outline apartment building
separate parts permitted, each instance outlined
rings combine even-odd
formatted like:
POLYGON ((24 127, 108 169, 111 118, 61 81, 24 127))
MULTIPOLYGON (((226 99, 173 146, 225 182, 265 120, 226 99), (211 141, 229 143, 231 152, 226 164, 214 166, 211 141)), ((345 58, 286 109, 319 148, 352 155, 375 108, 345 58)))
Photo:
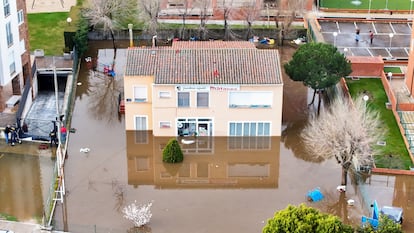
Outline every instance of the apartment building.
POLYGON ((134 48, 128 48, 124 82, 125 120, 126 130, 152 131, 155 136, 281 136, 281 130, 283 85, 278 50, 261 50, 256 48, 254 44, 246 41, 177 41, 170 47, 134 48))
MULTIPOLYGON (((31 69, 29 43, 26 9, 26 1, 22 0, 1 0, 2 7, 0 9, 0 28, 1 32, 0 43, 0 82, 2 97, 6 100, 12 95, 20 95, 24 85, 25 79, 31 76, 31 69)), ((5 106, 0 106, 1 112, 5 106)))

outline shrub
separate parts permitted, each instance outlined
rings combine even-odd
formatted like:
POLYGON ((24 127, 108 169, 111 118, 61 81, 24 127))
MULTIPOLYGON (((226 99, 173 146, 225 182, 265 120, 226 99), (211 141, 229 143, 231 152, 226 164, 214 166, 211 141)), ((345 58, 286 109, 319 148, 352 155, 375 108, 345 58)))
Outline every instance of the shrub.
POLYGON ((170 139, 163 151, 163 162, 172 163, 179 163, 183 161, 183 155, 182 151, 178 142, 175 138, 171 139, 170 139))

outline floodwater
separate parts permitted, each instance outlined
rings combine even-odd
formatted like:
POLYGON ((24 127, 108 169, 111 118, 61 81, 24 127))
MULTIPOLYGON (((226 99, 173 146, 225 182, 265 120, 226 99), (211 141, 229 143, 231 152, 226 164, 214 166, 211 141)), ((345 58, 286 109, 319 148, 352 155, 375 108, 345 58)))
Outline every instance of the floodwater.
POLYGON ((0 146, 0 214, 6 214, 15 217, 20 221, 37 223, 42 219, 43 207, 47 200, 49 189, 52 185, 53 181, 53 170, 55 162, 54 157, 50 157, 51 151, 38 150, 38 143, 33 143, 24 142, 24 145, 17 144, 13 149, 17 148, 17 150, 12 150, 16 153, 11 152, 11 146, 5 145, 3 141, 0 146))
MULTIPOLYGON (((70 136, 68 158, 65 165, 67 194, 65 204, 58 206, 55 221, 56 229, 74 232, 134 232, 133 224, 124 218, 121 211, 124 206, 135 201, 139 203, 153 202, 151 223, 139 232, 239 232, 243 233, 260 232, 268 218, 272 217, 275 211, 285 208, 289 203, 296 204, 304 203, 341 216, 347 222, 357 224, 362 213, 362 206, 355 190, 351 187, 346 194, 341 196, 336 190, 341 174, 339 168, 334 161, 310 162, 302 158, 300 144, 295 132, 302 126, 307 111, 308 91, 302 84, 285 80, 285 91, 283 123, 285 131, 282 137, 262 138, 207 138, 199 137, 193 145, 182 145, 185 153, 184 163, 174 166, 168 166, 162 163, 161 158, 162 149, 170 138, 157 138, 138 132, 124 130, 124 119, 118 117, 113 100, 119 96, 117 92, 122 84, 118 80, 122 69, 118 69, 122 52, 118 49, 117 59, 115 63, 116 79, 89 72, 83 64, 80 74, 75 107, 71 126, 76 129, 76 133, 70 136), (320 203, 307 202, 306 193, 319 186, 327 197, 320 203), (356 199, 356 205, 352 207, 345 206, 347 198, 356 199), (90 153, 81 153, 80 148, 90 148, 90 153), (98 107, 97 101, 107 104, 98 107)), ((97 51, 92 49, 86 56, 99 57, 98 66, 111 64, 111 60, 103 57, 114 57, 111 49, 97 51)), ((294 50, 289 47, 280 52, 285 60, 289 59, 294 50)), ((94 48, 104 48, 103 44, 93 43, 94 48)))
MULTIPOLYGON (((124 130, 124 118, 117 113, 117 100, 123 84, 121 80, 124 50, 118 49, 115 65, 116 78, 111 78, 98 72, 91 72, 83 60, 80 71, 71 126, 77 130, 70 135, 68 154, 65 166, 65 177, 67 194, 64 203, 57 206, 54 222, 55 229, 76 233, 91 232, 149 232, 153 233, 198 232, 260 232, 268 219, 277 211, 283 209, 289 204, 306 204, 341 217, 346 223, 359 224, 360 216, 369 212, 369 203, 376 199, 380 206, 387 205, 403 206, 405 211, 404 229, 409 231, 414 219, 411 202, 414 191, 414 185, 411 177, 373 175, 360 186, 349 183, 346 194, 336 192, 341 176, 340 168, 334 160, 316 161, 304 151, 298 135, 306 120, 307 104, 312 94, 302 83, 291 82, 284 74, 283 132, 281 137, 255 138, 200 137, 192 144, 182 144, 186 159, 180 165, 167 165, 161 162, 162 149, 170 138, 155 138, 145 133, 124 130), (152 210, 153 216, 147 227, 135 230, 132 223, 123 217, 122 207, 135 201, 142 203, 153 202, 152 210), (309 202, 306 197, 307 192, 317 187, 321 189, 325 197, 322 201, 315 203, 309 202), (347 199, 355 200, 355 206, 347 206, 347 199), (82 148, 90 148, 90 153, 81 152, 82 148)), ((0 195, 0 213, 9 213, 17 216, 32 216, 29 206, 38 211, 35 203, 43 203, 42 191, 31 187, 44 186, 42 179, 44 162, 35 161, 45 158, 30 157, 31 165, 21 173, 21 158, 7 154, 0 158, 0 195), (14 182, 24 183, 9 174, 24 174, 29 171, 33 185, 27 186, 33 191, 17 200, 32 203, 25 206, 16 200, 12 206, 3 189, 15 193, 14 182), (10 166, 17 167, 13 171, 10 166)), ((108 42, 92 42, 86 56, 99 57, 98 66, 110 65, 113 57, 112 43, 108 42)), ((286 47, 280 50, 282 64, 290 59, 295 49, 286 47)), ((125 48, 129 42, 119 42, 118 47, 125 48)), ((19 179, 28 182, 27 175, 19 179)))

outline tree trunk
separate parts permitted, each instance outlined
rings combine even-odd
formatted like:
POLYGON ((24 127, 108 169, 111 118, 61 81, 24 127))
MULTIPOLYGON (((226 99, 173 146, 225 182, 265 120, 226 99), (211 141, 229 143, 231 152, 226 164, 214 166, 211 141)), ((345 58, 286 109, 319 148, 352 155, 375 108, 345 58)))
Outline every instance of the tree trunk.
POLYGON ((314 104, 314 102, 317 90, 316 92, 315 88, 314 91, 312 101, 307 105, 309 106, 313 104, 314 104))
POLYGON ((321 102, 321 92, 319 89, 318 94, 318 111, 317 109, 318 116, 320 114, 321 102))
POLYGON ((345 169, 347 168, 342 167, 342 176, 341 185, 347 186, 345 185, 347 185, 347 181, 348 169, 345 169))

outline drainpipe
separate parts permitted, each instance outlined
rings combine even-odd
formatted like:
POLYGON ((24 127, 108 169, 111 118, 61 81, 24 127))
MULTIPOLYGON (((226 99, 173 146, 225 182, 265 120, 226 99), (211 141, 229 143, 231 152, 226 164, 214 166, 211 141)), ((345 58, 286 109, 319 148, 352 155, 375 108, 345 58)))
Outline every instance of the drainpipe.
POLYGON ((156 45, 156 41, 157 35, 154 35, 152 38, 152 47, 155 47, 156 45))

